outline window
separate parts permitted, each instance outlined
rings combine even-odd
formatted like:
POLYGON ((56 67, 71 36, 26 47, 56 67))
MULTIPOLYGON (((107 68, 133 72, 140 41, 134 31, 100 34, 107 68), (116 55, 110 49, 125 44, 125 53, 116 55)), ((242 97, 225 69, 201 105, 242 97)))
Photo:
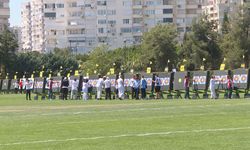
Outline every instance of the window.
POLYGON ((129 24, 130 20, 129 22, 129 19, 123 19, 123 24, 129 24))
POLYGON ((142 23, 143 19, 144 18, 134 18, 133 21, 133 23, 138 24, 142 23))
POLYGON ((173 18, 163 18, 163 23, 172 23, 173 22, 173 18))
POLYGON ((172 14, 173 13, 173 9, 163 9, 163 14, 172 14))
POLYGON ((142 27, 133 27, 133 32, 135 33, 142 32, 142 27))
POLYGON ((108 24, 115 25, 116 24, 116 20, 108 20, 108 24))
POLYGON ((4 6, 3 2, 0 2, 0 8, 3 8, 4 6))
POLYGON ((132 29, 130 28, 121 28, 121 33, 131 33, 132 31, 132 29))
POLYGON ((48 4, 44 4, 45 9, 55 9, 55 3, 46 3, 48 4))
POLYGON ((163 0, 163 5, 172 5, 176 2, 174 0, 163 0))
POLYGON ((80 34, 84 34, 85 33, 85 29, 68 29, 67 32, 69 35, 80 34))
POLYGON ((106 15, 107 11, 106 13, 106 10, 98 10, 97 14, 98 12, 98 15, 106 15))
POLYGON ((71 2, 70 4, 69 2, 69 7, 77 7, 77 2, 71 2))
POLYGON ((64 8, 64 4, 56 4, 56 7, 59 8, 64 8))
POLYGON ((149 15, 151 15, 155 14, 155 10, 146 10, 145 9, 144 14, 149 15))
POLYGON ((107 15, 116 15, 116 10, 108 10, 107 13, 107 15))
POLYGON ((104 33, 104 28, 98 28, 98 32, 100 33, 104 33))
POLYGON ((55 18, 56 17, 56 13, 50 12, 52 13, 46 13, 44 14, 46 18, 55 18))
POLYGON ((98 20, 98 24, 106 24, 106 20, 98 20))
POLYGON ((107 4, 107 2, 105 1, 97 1, 97 5, 102 6, 106 6, 107 4))

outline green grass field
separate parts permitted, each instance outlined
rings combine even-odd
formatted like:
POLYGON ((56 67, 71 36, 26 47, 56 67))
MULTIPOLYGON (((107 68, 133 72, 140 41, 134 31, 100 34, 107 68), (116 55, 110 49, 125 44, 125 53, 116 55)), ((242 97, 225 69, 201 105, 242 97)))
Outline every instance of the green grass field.
POLYGON ((250 100, 165 100, 158 100, 136 101, 127 100, 121 101, 98 101, 92 100, 87 102, 81 101, 26 101, 24 95, 0 95, 0 149, 3 150, 108 150, 250 150, 250 100))

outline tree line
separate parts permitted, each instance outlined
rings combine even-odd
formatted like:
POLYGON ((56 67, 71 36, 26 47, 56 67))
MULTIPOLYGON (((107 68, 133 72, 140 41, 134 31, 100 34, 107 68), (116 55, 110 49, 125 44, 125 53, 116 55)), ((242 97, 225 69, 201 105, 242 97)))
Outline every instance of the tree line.
POLYGON ((110 68, 114 68, 115 73, 135 71, 136 72, 145 72, 147 67, 151 67, 153 72, 159 72, 164 71, 166 67, 170 70, 174 68, 178 69, 181 65, 185 65, 187 70, 198 70, 202 65, 206 69, 219 69, 221 63, 225 63, 227 69, 232 69, 239 68, 243 62, 249 68, 250 50, 250 8, 244 8, 233 16, 229 16, 225 13, 223 24, 218 32, 217 22, 213 21, 209 21, 208 16, 204 15, 193 21, 190 32, 186 32, 182 43, 178 42, 178 32, 177 27, 171 24, 160 24, 153 28, 148 32, 143 34, 142 42, 140 45, 126 46, 112 50, 106 45, 101 46, 96 48, 87 54, 72 54, 69 48, 63 49, 55 48, 52 53, 42 54, 35 52, 19 53, 15 52, 18 46, 17 41, 12 33, 7 29, 0 34, 0 76, 12 75, 16 74, 20 77, 33 74, 38 77, 40 71, 44 71, 44 75, 52 74, 54 76, 59 74, 65 74, 79 70, 86 74, 92 75, 95 74, 105 74, 110 73, 110 68))

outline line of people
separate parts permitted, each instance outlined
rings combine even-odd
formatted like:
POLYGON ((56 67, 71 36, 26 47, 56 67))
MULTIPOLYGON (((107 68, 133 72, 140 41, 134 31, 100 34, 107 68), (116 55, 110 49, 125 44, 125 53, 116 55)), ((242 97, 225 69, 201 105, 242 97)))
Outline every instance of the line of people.
MULTIPOLYGON (((102 94, 105 90, 105 100, 112 99, 129 99, 128 93, 125 93, 125 87, 124 78, 120 75, 115 81, 114 94, 112 94, 112 84, 110 78, 105 76, 103 77, 99 75, 97 82, 95 87, 94 87, 89 83, 89 79, 86 77, 84 77, 81 91, 83 100, 89 100, 91 95, 93 88, 96 88, 96 100, 102 100, 102 94)), ((132 76, 128 83, 130 90, 131 99, 146 99, 147 97, 146 91, 148 87, 147 82, 143 75, 141 78, 138 74, 132 76)), ((61 100, 67 100, 68 98, 69 87, 71 92, 70 99, 75 100, 80 98, 78 91, 79 85, 79 80, 75 79, 70 81, 66 76, 62 81, 61 86, 61 100)), ((31 92, 33 88, 33 84, 32 80, 26 79, 27 80, 22 80, 15 82, 15 91, 19 91, 21 94, 23 89, 25 89, 26 96, 26 100, 31 100, 31 92)), ((152 92, 156 92, 156 99, 161 99, 161 80, 157 73, 152 80, 152 92)), ((216 89, 216 82, 220 83, 218 86, 223 82, 215 79, 215 75, 210 78, 209 88, 211 96, 211 99, 217 99, 216 89)), ((189 89, 191 84, 191 79, 187 76, 185 76, 184 81, 185 99, 190 99, 189 89)), ((48 95, 48 99, 50 100, 54 99, 53 90, 53 86, 55 83, 51 77, 47 82, 48 95)), ((227 95, 230 100, 232 98, 233 86, 233 81, 231 77, 227 75, 227 95)))
MULTIPOLYGON (((117 98, 121 100, 127 98, 125 93, 125 89, 124 80, 121 75, 116 79, 115 84, 115 88, 114 93, 115 91, 115 96, 112 97, 112 85, 111 81, 108 76, 107 78, 106 76, 103 77, 99 75, 95 88, 96 88, 96 98, 97 100, 101 100, 102 98, 102 92, 105 91, 105 99, 111 99, 109 100, 116 98, 117 98)), ((141 79, 139 76, 140 75, 135 75, 130 79, 129 83, 131 90, 131 98, 134 99, 139 99, 139 93, 141 93, 141 98, 144 99, 146 98, 147 81, 145 79, 143 75, 141 79)), ((88 90, 91 88, 92 88, 88 81, 88 79, 86 76, 83 81, 82 89, 83 97, 84 100, 88 100, 89 98, 89 93, 91 93, 92 92, 88 90)))

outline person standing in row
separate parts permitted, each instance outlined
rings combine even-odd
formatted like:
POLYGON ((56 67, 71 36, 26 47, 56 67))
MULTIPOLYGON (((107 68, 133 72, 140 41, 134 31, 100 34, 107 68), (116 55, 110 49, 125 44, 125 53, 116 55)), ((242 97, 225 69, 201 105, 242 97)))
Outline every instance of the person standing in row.
POLYGON ((190 99, 189 89, 190 85, 190 80, 188 76, 185 76, 184 81, 185 97, 185 99, 190 99))
POLYGON ((96 85, 97 96, 97 100, 101 100, 102 91, 103 85, 103 79, 100 74, 98 77, 99 78, 96 85))
POLYGON ((84 77, 82 88, 83 96, 83 100, 87 101, 88 100, 88 96, 89 88, 90 86, 88 82, 88 78, 86 77, 84 77))
POLYGON ((141 98, 144 99, 146 98, 146 92, 147 86, 147 82, 144 77, 145 76, 142 76, 141 83, 140 87, 141 85, 141 98))
POLYGON ((104 81, 105 93, 105 97, 106 101, 107 99, 111 100, 111 80, 110 82, 109 77, 104 77, 104 81))
POLYGON ((120 75, 118 81, 117 79, 118 89, 118 96, 120 100, 123 100, 125 95, 124 94, 125 89, 124 88, 124 82, 121 76, 120 75))
POLYGON ((79 82, 75 77, 75 79, 71 81, 71 100, 75 100, 77 98, 78 88, 79 82))
POLYGON ((130 79, 129 84, 129 85, 131 89, 131 98, 134 99, 135 95, 135 75, 132 75, 134 76, 130 79))
POLYGON ((233 85, 233 81, 229 75, 227 77, 227 86, 228 94, 228 98, 231 99, 232 97, 233 85))
POLYGON ((24 80, 20 79, 19 86, 20 94, 22 94, 23 86, 23 81, 24 80))
POLYGON ((211 99, 216 99, 217 98, 215 89, 215 85, 216 79, 215 81, 215 76, 212 76, 210 80, 210 84, 209 87, 211 94, 211 99))
POLYGON ((25 83, 26 95, 26 100, 31 100, 31 91, 33 88, 33 84, 28 78, 25 83))
POLYGON ((160 99, 161 85, 161 79, 160 79, 158 74, 156 74, 155 77, 155 81, 152 82, 155 82, 155 89, 156 95, 156 99, 160 99))
POLYGON ((15 94, 18 94, 19 84, 18 79, 14 84, 15 94))
POLYGON ((49 82, 48 80, 48 88, 49 92, 48 90, 48 96, 49 100, 52 100, 53 98, 53 78, 50 78, 49 82))
POLYGON ((134 87, 135 99, 139 100, 137 99, 139 99, 139 94, 140 84, 140 80, 139 75, 136 75, 134 82, 134 87))
POLYGON ((68 94, 68 92, 69 82, 67 77, 65 77, 62 82, 62 100, 67 100, 68 94))

